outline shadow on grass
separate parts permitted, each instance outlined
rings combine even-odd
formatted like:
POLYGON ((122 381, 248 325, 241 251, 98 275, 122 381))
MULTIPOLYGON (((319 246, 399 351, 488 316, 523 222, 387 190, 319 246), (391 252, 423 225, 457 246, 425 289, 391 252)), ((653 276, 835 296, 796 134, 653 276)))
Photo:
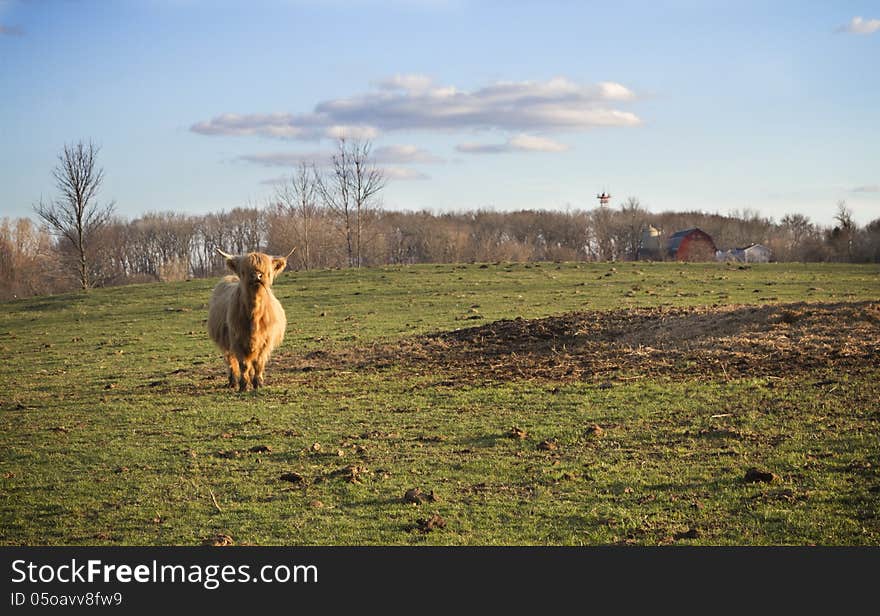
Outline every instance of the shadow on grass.
POLYGON ((405 505, 412 506, 413 510, 418 509, 415 504, 406 503, 402 497, 391 497, 387 498, 374 498, 343 503, 336 506, 341 510, 355 510, 370 507, 381 507, 395 505, 405 505))
POLYGON ((63 294, 65 295, 45 296, 41 296, 36 298, 19 300, 18 302, 11 302, 12 305, 24 311, 50 311, 63 310, 84 302, 87 296, 80 294, 63 294))
POLYGON ((454 441, 455 444, 469 447, 488 448, 494 447, 500 442, 509 442, 512 440, 505 434, 490 434, 480 436, 460 438, 454 441))

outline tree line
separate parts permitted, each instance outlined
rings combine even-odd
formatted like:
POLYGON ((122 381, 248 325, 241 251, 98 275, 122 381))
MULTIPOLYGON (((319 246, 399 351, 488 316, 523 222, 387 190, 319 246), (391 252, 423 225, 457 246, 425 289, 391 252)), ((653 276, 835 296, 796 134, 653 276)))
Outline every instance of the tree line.
MULTIPOLYGON (((243 253, 256 250, 283 255, 296 245, 297 251, 289 262, 295 270, 428 263, 519 261, 617 261, 643 258, 642 244, 650 227, 658 234, 661 247, 673 232, 697 226, 710 235, 720 249, 759 243, 772 249, 774 260, 812 262, 880 262, 880 218, 860 227, 845 203, 837 203, 833 225, 821 226, 794 212, 776 221, 750 209, 722 215, 696 211, 651 213, 634 196, 615 207, 608 206, 564 211, 528 210, 505 212, 485 210, 436 213, 428 211, 395 211, 382 208, 380 199, 386 178, 372 160, 370 142, 340 140, 328 168, 301 163, 266 203, 196 216, 173 212, 151 212, 131 220, 115 215, 114 204, 96 201, 104 171, 96 166, 98 149, 88 142, 65 146, 54 173, 59 197, 34 207, 40 223, 27 218, 0 220, 0 298, 22 297, 89 287, 219 276, 225 267, 216 250, 243 253)), ((652 253, 654 260, 669 257, 652 253)))

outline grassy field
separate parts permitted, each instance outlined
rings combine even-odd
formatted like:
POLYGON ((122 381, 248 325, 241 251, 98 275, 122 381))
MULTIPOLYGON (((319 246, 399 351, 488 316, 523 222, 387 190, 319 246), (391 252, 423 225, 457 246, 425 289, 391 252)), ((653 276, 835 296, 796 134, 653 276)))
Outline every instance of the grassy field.
POLYGON ((229 392, 222 358, 205 335, 206 306, 214 280, 132 286, 6 302, 0 311, 0 348, 8 358, 0 394, 0 543, 8 545, 259 544, 811 544, 880 545, 880 270, 877 266, 774 264, 750 266, 664 263, 574 264, 543 263, 423 266, 285 273, 274 287, 288 315, 288 338, 267 366, 267 387, 256 394, 229 392))

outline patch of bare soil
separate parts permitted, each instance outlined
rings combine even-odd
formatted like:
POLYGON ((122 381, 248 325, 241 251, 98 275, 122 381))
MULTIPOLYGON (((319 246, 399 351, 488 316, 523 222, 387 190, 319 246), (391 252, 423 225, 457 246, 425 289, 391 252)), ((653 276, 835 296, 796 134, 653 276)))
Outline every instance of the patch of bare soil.
POLYGON ((426 502, 435 502, 438 500, 433 490, 428 493, 423 492, 420 488, 416 487, 406 491, 402 500, 407 503, 420 504, 426 502))
POLYGON ((731 376, 785 375, 820 369, 855 369, 876 366, 880 349, 880 301, 857 302, 681 307, 659 307, 570 313, 546 318, 501 320, 480 326, 414 337, 383 345, 285 358, 288 370, 319 369, 376 369, 393 365, 425 374, 444 374, 452 384, 462 381, 530 379, 585 380, 618 373, 643 376, 721 374, 731 376))
POLYGON ((232 537, 228 535, 219 533, 204 538, 201 545, 205 546, 224 547, 234 545, 234 541, 232 537))
POLYGON ((758 469, 759 468, 752 467, 747 470, 744 478, 746 482, 753 483, 770 483, 778 479, 778 476, 771 472, 758 469))
POLYGON ((428 518, 426 518, 417 520, 416 526, 422 533, 428 533, 436 530, 440 530, 446 527, 446 520, 436 513, 435 513, 428 518))

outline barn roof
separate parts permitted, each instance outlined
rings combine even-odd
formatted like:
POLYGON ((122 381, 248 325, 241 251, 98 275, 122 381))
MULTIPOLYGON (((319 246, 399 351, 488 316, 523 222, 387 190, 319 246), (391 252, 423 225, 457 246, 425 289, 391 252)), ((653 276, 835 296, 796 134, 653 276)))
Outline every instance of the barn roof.
POLYGON ((699 228, 694 227, 673 233, 669 238, 667 244, 668 251, 673 255, 677 254, 680 245, 684 238, 694 233, 699 233, 709 238, 710 242, 712 241, 710 236, 699 228))
POLYGON ((670 240, 674 238, 682 238, 688 235, 693 231, 697 231, 701 230, 695 227, 673 233, 670 237, 670 240))
POLYGON ((670 236, 667 244, 668 250, 671 254, 676 255, 680 245, 684 238, 693 232, 699 230, 696 228, 691 228, 686 230, 678 231, 670 236))

